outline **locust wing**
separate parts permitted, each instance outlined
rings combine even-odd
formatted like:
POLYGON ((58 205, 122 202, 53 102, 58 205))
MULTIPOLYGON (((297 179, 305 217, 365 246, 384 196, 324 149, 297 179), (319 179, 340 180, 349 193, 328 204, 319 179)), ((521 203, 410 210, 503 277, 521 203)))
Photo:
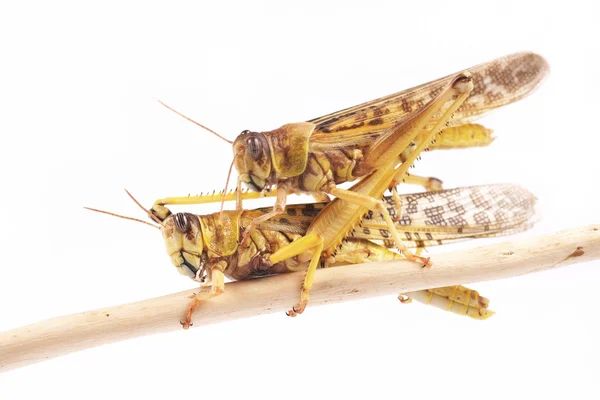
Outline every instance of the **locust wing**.
MULTIPOLYGON (((316 124, 316 128, 311 137, 311 144, 324 150, 328 147, 351 146, 364 146, 369 144, 381 134, 407 118, 438 95, 456 74, 452 74, 425 84, 308 121, 316 124)), ((532 93, 549 72, 549 64, 539 55, 528 52, 509 55, 468 69, 472 74, 474 89, 469 97, 456 112, 449 126, 458 126, 475 120, 492 110, 516 101, 532 93)))
MULTIPOLYGON (((419 247, 437 245, 463 239, 500 236, 521 232, 530 228, 538 219, 535 209, 536 198, 527 190, 517 185, 505 184, 464 187, 446 190, 406 195, 401 196, 401 215, 397 225, 406 246, 419 247)), ((369 212, 350 236, 356 238, 384 242, 386 246, 394 244, 388 240, 390 234, 384 221, 377 213, 369 212)), ((396 213, 393 200, 385 197, 391 215, 396 213)))

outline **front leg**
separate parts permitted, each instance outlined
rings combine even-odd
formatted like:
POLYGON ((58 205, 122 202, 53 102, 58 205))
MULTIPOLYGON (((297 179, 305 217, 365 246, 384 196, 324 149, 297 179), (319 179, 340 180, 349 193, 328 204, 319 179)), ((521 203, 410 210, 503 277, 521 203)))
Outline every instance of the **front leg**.
POLYGON ((273 210, 263 215, 252 220, 250 224, 245 228, 240 244, 241 247, 245 248, 250 238, 252 231, 258 227, 262 223, 276 216, 281 214, 285 211, 287 195, 289 185, 285 184, 278 184, 277 197, 273 210))
POLYGON ((211 282, 209 292, 203 291, 192 296, 192 300, 187 308, 184 321, 180 321, 183 329, 187 329, 193 325, 192 320, 192 316, 193 314, 201 303, 201 302, 220 295, 224 292, 224 276, 223 272, 227 265, 225 261, 221 261, 210 267, 211 273, 211 282))

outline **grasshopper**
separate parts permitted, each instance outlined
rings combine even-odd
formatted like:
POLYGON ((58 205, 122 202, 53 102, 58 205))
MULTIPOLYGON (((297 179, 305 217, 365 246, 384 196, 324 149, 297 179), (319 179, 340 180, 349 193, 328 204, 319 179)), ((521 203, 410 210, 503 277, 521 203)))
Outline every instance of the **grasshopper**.
MULTIPOLYGON (((254 219, 271 211, 270 209, 224 211, 222 221, 219 213, 200 215, 185 213, 172 214, 166 207, 154 205, 153 212, 163 218, 153 216, 158 223, 171 261, 180 273, 202 283, 211 285, 211 291, 194 298, 189 307, 182 325, 186 328, 190 326, 192 314, 201 301, 223 293, 224 276, 233 280, 242 280, 295 271, 305 268, 307 262, 300 257, 292 257, 276 263, 265 262, 268 256, 304 237, 312 223, 326 209, 326 203, 289 205, 284 215, 265 221, 252 233, 250 246, 244 248, 238 244, 240 229, 251 223, 254 219)), ((407 246, 420 249, 471 238, 483 238, 510 234, 526 230, 536 222, 535 197, 526 190, 516 185, 484 185, 400 196, 403 217, 394 227, 406 237, 407 246)), ((323 268, 348 264, 397 259, 403 256, 390 250, 394 243, 382 217, 376 213, 368 213, 357 227, 325 261, 323 268)), ((406 303, 410 298, 477 319, 485 319, 494 314, 487 309, 489 301, 475 292, 460 285, 402 294, 399 299, 406 303)), ((386 208, 396 209, 395 198, 385 197, 386 208)))
MULTIPOLYGON (((269 191, 273 187, 278 187, 276 205, 269 214, 262 215, 247 228, 241 243, 249 239, 251 231, 263 222, 284 212, 288 193, 308 193, 319 199, 327 199, 329 194, 338 197, 345 194, 338 188, 338 184, 364 178, 381 167, 383 158, 394 139, 394 129, 419 113, 424 106, 432 101, 450 84, 457 74, 453 74, 419 86, 304 122, 287 124, 277 129, 263 132, 244 131, 232 142, 203 125, 196 122, 161 102, 165 106, 178 114, 208 130, 233 145, 234 165, 238 173, 236 197, 238 210, 242 210, 241 184, 257 192, 269 191)), ((489 129, 471 122, 495 109, 523 98, 535 90, 549 71, 548 63, 540 56, 532 53, 516 53, 467 69, 471 75, 474 88, 454 114, 454 118, 431 145, 429 149, 442 149, 485 146, 494 140, 489 129)), ((405 162, 417 143, 423 142, 443 114, 438 110, 399 151, 401 161, 405 162)), ((440 179, 404 175, 403 182, 423 185, 428 190, 442 188, 440 179)), ((388 185, 392 189, 401 179, 396 176, 388 185)), ((180 204, 181 199, 169 198, 170 204, 180 204)), ((219 199, 206 197, 198 201, 211 202, 219 199)), ((167 204, 163 198, 158 204, 167 204)))

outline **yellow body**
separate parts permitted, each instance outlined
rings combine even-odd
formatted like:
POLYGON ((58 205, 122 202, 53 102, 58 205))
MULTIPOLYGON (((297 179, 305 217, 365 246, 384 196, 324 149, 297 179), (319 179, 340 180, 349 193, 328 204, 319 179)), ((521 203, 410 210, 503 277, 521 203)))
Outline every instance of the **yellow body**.
MULTIPOLYGON (((181 213, 164 216, 162 230, 167 250, 173 263, 181 273, 201 281, 214 279, 215 270, 234 280, 254 278, 304 269, 308 263, 301 256, 291 257, 274 264, 267 263, 269 256, 306 237, 309 228, 327 207, 326 203, 290 205, 282 215, 265 222, 254 231, 249 247, 238 246, 239 231, 259 216, 269 212, 271 208, 224 212, 222 225, 218 214, 200 215, 181 213)), ((432 192, 420 193, 400 196, 402 217, 395 225, 399 234, 406 239, 407 246, 421 248, 465 239, 503 235, 528 229, 536 220, 534 205, 535 197, 525 189, 515 185, 485 185, 432 192), (484 205, 478 199, 487 199, 484 205)), ((329 254, 322 266, 326 267, 365 262, 396 259, 403 256, 386 248, 395 246, 384 220, 378 213, 365 215, 360 224, 337 249, 329 254)), ((476 318, 482 319, 490 316, 486 302, 476 293, 462 287, 451 287, 407 294, 412 298, 476 318)), ((393 208, 396 204, 392 198, 385 198, 386 207, 393 208)), ((169 210, 158 207, 161 214, 169 210)))

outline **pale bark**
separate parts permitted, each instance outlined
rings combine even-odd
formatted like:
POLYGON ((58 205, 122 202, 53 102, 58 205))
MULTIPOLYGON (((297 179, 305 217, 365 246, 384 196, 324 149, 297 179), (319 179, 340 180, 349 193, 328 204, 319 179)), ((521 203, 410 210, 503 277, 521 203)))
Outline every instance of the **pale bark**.
MULTIPOLYGON (((600 258, 600 225, 591 225, 538 237, 511 241, 464 251, 435 255, 433 268, 422 268, 414 263, 404 260, 372 263, 318 270, 307 312, 314 306, 383 295, 395 294, 430 288, 505 278, 592 260, 600 258)), ((181 329, 180 322, 193 291, 187 291, 156 298, 51 319, 0 333, 0 371, 5 371, 91 347, 145 335, 181 329)), ((195 327, 241 318, 276 312, 284 312, 297 302, 303 273, 295 273, 260 279, 226 284, 224 294, 201 305, 194 317, 195 327)))

